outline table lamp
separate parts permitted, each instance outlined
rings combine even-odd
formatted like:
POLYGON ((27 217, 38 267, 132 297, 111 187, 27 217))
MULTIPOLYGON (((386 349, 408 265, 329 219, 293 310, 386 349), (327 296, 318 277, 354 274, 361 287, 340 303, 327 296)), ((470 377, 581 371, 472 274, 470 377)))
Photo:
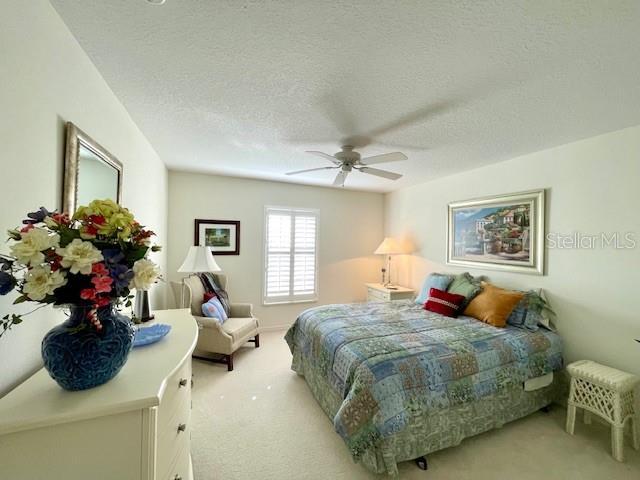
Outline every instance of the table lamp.
MULTIPOLYGON (((193 273, 216 272, 222 271, 216 262, 209 248, 205 246, 191 246, 182 264, 177 271, 180 273, 193 273)), ((182 280, 181 299, 181 308, 184 308, 184 300, 185 278, 184 276, 182 280)))
POLYGON ((373 254, 387 255, 387 261, 388 281, 383 285, 386 287, 392 287, 391 276, 391 256, 404 253, 398 241, 392 237, 386 237, 378 247, 373 254))

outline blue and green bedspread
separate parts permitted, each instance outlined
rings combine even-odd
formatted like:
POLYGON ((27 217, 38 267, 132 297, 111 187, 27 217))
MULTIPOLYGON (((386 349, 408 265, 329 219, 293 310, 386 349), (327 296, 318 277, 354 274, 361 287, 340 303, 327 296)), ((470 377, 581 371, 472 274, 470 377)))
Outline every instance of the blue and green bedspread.
MULTIPOLYGON (((531 412, 531 404, 525 407, 521 395, 523 382, 563 368, 562 345, 559 335, 544 329, 534 332, 510 327, 496 328, 467 317, 451 318, 427 311, 410 301, 331 305, 308 309, 300 315, 285 337, 293 355, 292 369, 305 377, 315 397, 333 421, 335 429, 344 440, 356 461, 373 452, 387 440, 408 429, 416 418, 424 419, 447 410, 462 412, 468 405, 483 402, 485 406, 471 417, 476 417, 492 403, 486 400, 499 399, 506 392, 515 396, 521 410, 497 425, 531 412)), ((393 457, 386 469, 392 474, 396 470, 393 457)), ((502 408, 499 415, 510 416, 502 408)), ((463 435, 482 431, 478 428, 463 435)))

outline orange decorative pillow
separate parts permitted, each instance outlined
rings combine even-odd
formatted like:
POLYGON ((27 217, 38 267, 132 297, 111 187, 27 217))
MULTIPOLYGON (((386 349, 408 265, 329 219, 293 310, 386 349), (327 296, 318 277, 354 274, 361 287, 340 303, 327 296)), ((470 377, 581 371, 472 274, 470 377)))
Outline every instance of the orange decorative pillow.
POLYGON ((486 282, 482 282, 482 292, 477 295, 469 304, 464 311, 464 315, 473 317, 483 322, 496 327, 504 327, 510 314, 524 296, 524 293, 502 289, 486 282))

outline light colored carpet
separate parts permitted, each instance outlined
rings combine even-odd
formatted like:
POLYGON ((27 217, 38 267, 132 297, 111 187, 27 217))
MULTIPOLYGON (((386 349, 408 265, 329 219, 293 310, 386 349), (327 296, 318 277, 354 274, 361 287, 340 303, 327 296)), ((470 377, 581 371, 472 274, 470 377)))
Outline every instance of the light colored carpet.
MULTIPOLYGON (((372 474, 353 462, 341 438, 333 431, 332 424, 316 403, 303 379, 290 370, 291 356, 283 339, 284 332, 266 332, 261 335, 260 349, 244 348, 235 356, 235 371, 227 373, 225 366, 194 359, 192 452, 195 480, 292 479, 327 479, 336 480, 383 479, 389 477, 372 474)), ((418 470, 413 461, 400 464, 400 479, 455 480, 499 480, 506 479, 593 480, 640 479, 640 455, 626 443, 626 463, 617 463, 610 455, 609 429, 598 424, 586 426, 577 421, 575 437, 564 433, 565 410, 556 406, 550 414, 538 413, 499 429, 463 441, 461 445, 428 455, 429 471, 418 470)))

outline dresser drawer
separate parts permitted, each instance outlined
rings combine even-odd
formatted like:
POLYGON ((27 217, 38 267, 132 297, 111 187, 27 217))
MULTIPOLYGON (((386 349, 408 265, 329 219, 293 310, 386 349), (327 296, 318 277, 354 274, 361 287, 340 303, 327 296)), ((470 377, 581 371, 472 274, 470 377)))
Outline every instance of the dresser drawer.
POLYGON ((160 476, 157 478, 164 480, 191 480, 191 461, 189 448, 187 447, 178 453, 178 455, 173 460, 170 467, 168 475, 166 477, 160 476))
POLYGON ((189 396, 185 396, 180 403, 176 404, 172 415, 168 416, 166 421, 163 425, 158 421, 157 464, 158 478, 163 478, 170 470, 171 466, 182 450, 189 447, 190 439, 191 401, 189 396))
POLYGON ((157 428, 157 464, 158 478, 165 478, 179 454, 184 448, 188 449, 190 434, 191 396, 191 358, 189 357, 167 380, 165 391, 158 409, 157 428))
POLYGON ((368 301, 390 301, 390 296, 388 293, 377 290, 372 288, 368 288, 368 301))
POLYGON ((158 425, 164 424, 173 413, 176 405, 181 403, 184 398, 191 396, 191 380, 192 376, 191 369, 191 358, 187 358, 183 364, 178 368, 176 372, 169 377, 166 384, 165 389, 158 412, 158 425))

